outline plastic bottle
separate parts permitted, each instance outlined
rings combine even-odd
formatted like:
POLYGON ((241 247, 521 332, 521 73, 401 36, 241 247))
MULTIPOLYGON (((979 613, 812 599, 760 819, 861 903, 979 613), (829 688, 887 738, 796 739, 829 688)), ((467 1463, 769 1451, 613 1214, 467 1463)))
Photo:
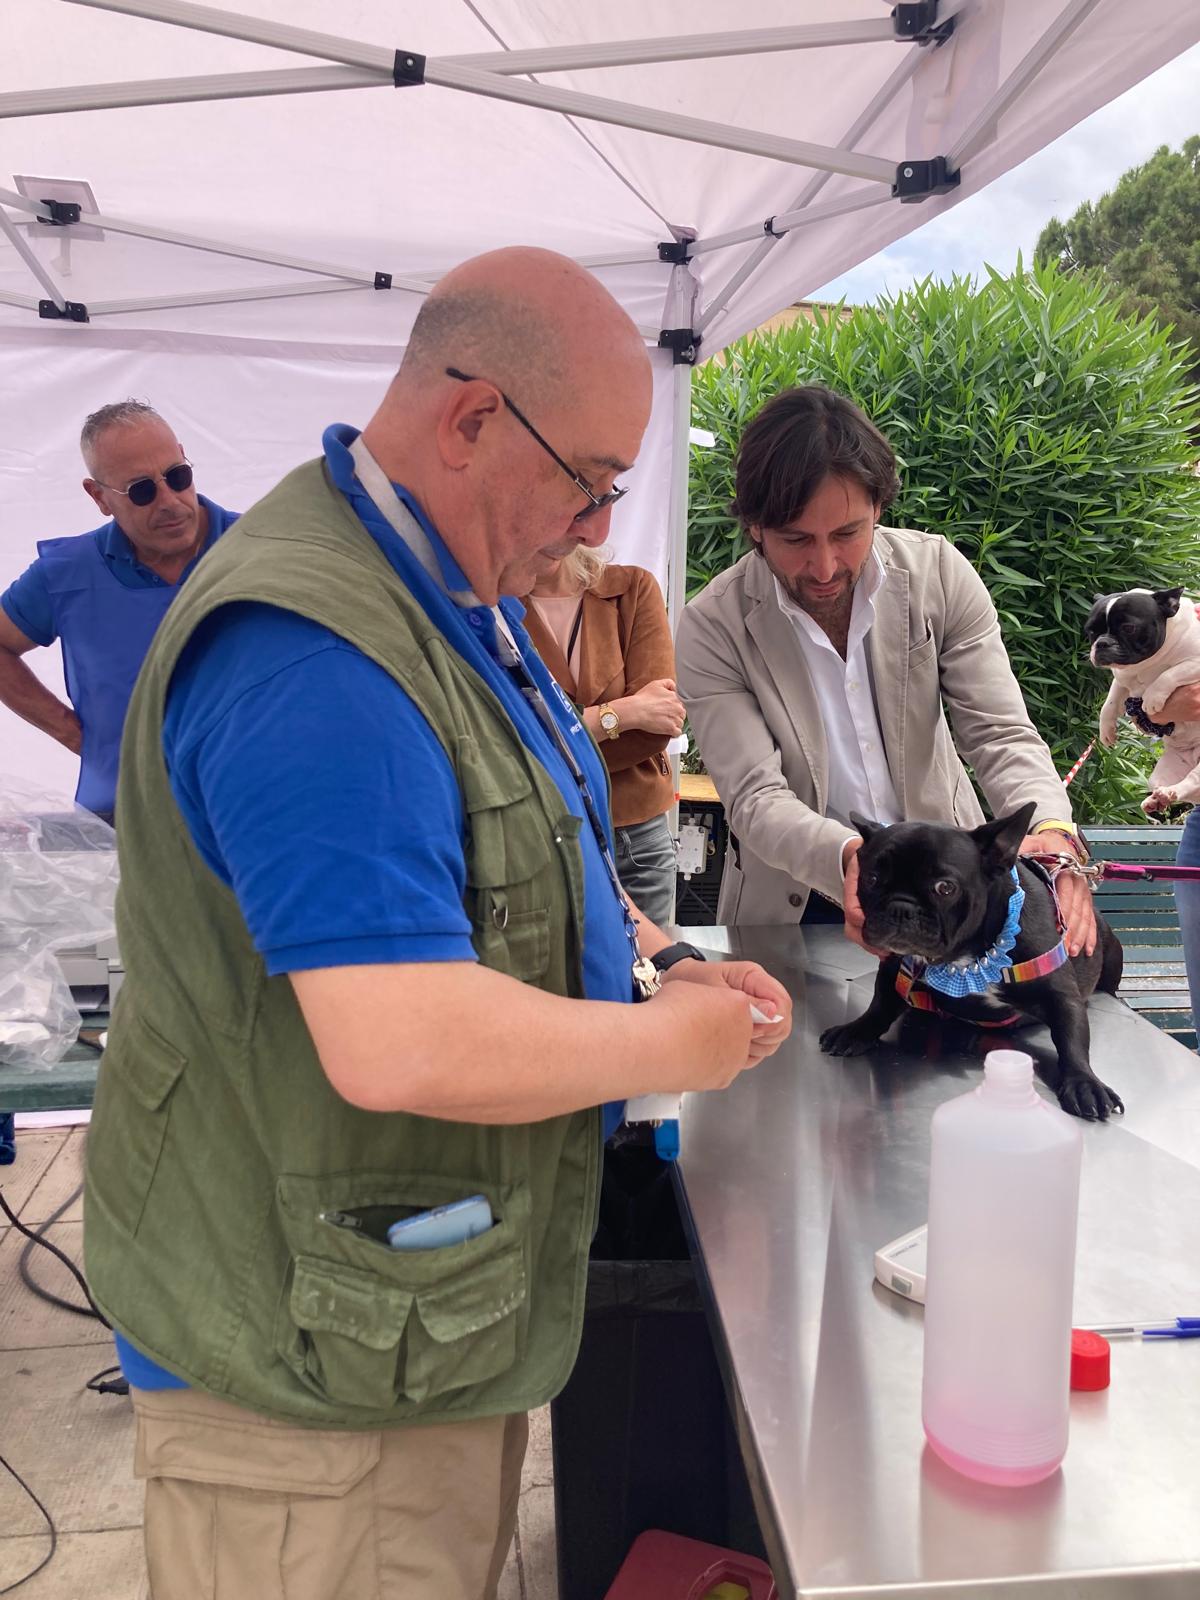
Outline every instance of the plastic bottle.
POLYGON ((1082 1142, 1080 1125, 1035 1091, 1031 1058, 1015 1050, 989 1052, 981 1086, 942 1105, 933 1116, 924 1340, 923 1421, 928 1443, 945 1462, 968 1476, 988 1483, 1015 1486, 1036 1483, 1057 1470, 1067 1448, 1072 1302, 1082 1142))

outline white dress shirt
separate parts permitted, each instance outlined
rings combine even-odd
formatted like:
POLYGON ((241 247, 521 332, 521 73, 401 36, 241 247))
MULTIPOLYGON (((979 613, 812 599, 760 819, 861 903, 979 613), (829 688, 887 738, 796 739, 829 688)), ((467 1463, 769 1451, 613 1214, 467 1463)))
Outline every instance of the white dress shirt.
POLYGON ((875 619, 874 597, 887 574, 877 551, 873 551, 854 589, 845 661, 813 618, 791 601, 776 578, 775 589, 779 605, 791 623, 813 683, 824 725, 829 763, 825 814, 851 826, 850 810, 887 825, 904 819, 890 774, 871 683, 866 640, 875 619))

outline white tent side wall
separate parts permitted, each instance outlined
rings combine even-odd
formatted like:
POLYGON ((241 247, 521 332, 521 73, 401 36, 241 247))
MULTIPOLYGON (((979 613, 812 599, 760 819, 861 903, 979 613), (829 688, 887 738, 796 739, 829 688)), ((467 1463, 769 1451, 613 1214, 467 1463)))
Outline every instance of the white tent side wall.
MULTIPOLYGON (((315 454, 326 423, 366 421, 400 355, 421 295, 402 288, 486 247, 533 242, 591 262, 649 339, 689 314, 707 354, 975 191, 1200 39, 1200 5, 1191 0, 941 0, 938 16, 955 21, 949 43, 923 46, 888 37, 889 5, 873 0, 806 0, 800 22, 859 42, 732 55, 695 54, 703 34, 797 26, 791 0, 747 0, 732 19, 725 0, 611 0, 601 8, 502 0, 428 7, 413 0, 288 0, 287 24, 363 41, 349 59, 380 62, 398 45, 433 62, 428 84, 28 115, 23 95, 87 84, 214 75, 361 73, 273 47, 115 13, 104 0, 12 0, 0 62, 1 189, 30 173, 89 182, 99 213, 147 227, 151 239, 111 227, 73 241, 10 207, 0 263, 0 588, 33 558, 36 539, 83 530, 94 520, 79 487, 78 428, 90 408, 129 394, 149 397, 178 428, 204 492, 231 508, 244 507, 292 465, 315 454), (580 47, 573 70, 510 75, 511 91, 535 100, 560 90, 634 108, 602 121, 492 98, 480 58, 545 47, 580 47), (960 186, 916 204, 899 204, 878 177, 891 163, 961 156, 960 186), (659 245, 684 231, 699 236, 689 270, 696 306, 667 294, 680 272, 659 259, 659 245), (624 64, 598 68, 593 45, 683 35, 693 59, 653 60, 654 51, 607 50, 624 64), (367 282, 388 271, 396 288, 339 291, 277 258, 325 263, 367 282), (95 306, 91 322, 39 321, 47 276, 65 299, 95 306), (645 131, 683 119, 725 123, 725 144, 645 131), (161 242, 171 232, 228 242, 243 255, 220 255, 161 242), (825 147, 824 171, 795 160, 804 145, 825 147), (245 293, 252 298, 186 305, 180 299, 245 293), (272 286, 321 292, 261 298, 272 286), (433 86, 433 80, 470 82, 473 93, 433 86)), ((686 530, 687 372, 657 350, 654 420, 628 496, 613 516, 614 553, 668 577, 673 617, 681 604, 686 530)), ((0 708, 0 768, 67 782, 75 761, 0 708)), ((56 656, 38 650, 29 662, 60 693, 56 656)), ((244 0, 268 23, 283 11, 276 0, 244 0)), ((136 12, 155 0, 110 0, 136 12)))

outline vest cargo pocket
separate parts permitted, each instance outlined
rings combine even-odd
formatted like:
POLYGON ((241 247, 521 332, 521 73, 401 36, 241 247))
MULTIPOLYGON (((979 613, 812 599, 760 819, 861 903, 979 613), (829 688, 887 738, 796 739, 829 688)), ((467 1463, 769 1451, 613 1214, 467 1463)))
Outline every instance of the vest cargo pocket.
POLYGON ((468 830, 467 881, 471 889, 496 889, 527 882, 549 863, 551 850, 541 811, 529 775, 512 752, 498 745, 489 748, 485 759, 476 739, 463 735, 455 743, 454 758, 468 830))
POLYGON ((510 911, 507 897, 502 891, 482 890, 476 903, 476 920, 472 938, 476 952, 481 962, 490 968, 525 982, 536 982, 546 974, 550 960, 549 911, 544 907, 521 911, 510 911))
POLYGON ((89 1186, 93 1196, 131 1236, 137 1233, 164 1143, 173 1092, 186 1067, 186 1057, 137 1013, 130 1011, 128 1001, 121 1011, 100 1067, 87 1161, 89 1186))
POLYGON ((308 1388, 334 1403, 380 1411, 405 1410, 446 1393, 483 1384, 510 1369, 523 1349, 529 1195, 525 1186, 488 1193, 497 1224, 479 1237, 436 1250, 395 1252, 377 1236, 384 1222, 473 1193, 471 1184, 445 1178, 386 1178, 366 1174, 316 1178, 288 1177, 278 1181, 281 1215, 292 1255, 289 1290, 280 1298, 275 1347, 308 1388), (358 1229, 327 1220, 330 1213, 366 1224, 358 1229))

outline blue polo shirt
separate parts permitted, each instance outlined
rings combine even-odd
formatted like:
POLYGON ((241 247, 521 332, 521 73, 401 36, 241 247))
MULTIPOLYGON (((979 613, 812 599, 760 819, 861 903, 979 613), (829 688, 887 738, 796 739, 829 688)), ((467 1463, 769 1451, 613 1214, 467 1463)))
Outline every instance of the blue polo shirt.
MULTIPOLYGON (((235 893, 254 943, 271 974, 329 966, 402 961, 475 961, 465 910, 465 821, 454 771, 429 724, 403 689, 373 661, 321 625, 269 605, 240 603, 223 607, 195 632, 176 669, 165 706, 164 746, 173 792, 202 858, 235 893)), ((494 616, 489 607, 459 608, 429 576, 358 485, 348 447, 355 430, 333 426, 325 434, 326 460, 334 482, 441 633, 498 695, 520 736, 555 781, 566 809, 579 818, 584 868, 583 982, 587 998, 631 1002, 630 950, 623 917, 575 782, 561 754, 498 653, 494 616)), ((523 656, 592 790, 612 849, 602 758, 571 705, 540 661, 522 625, 523 607, 507 597, 499 602, 523 656)), ((415 499, 398 484, 395 491, 426 531, 448 590, 466 590, 470 583, 415 499)), ((178 1382, 118 1338, 118 1352, 129 1381, 143 1388, 178 1382)), ((605 1107, 605 1135, 619 1123, 622 1106, 605 1107)))
POLYGON ((115 799, 120 741, 132 688, 151 641, 174 596, 205 553, 237 517, 202 496, 197 497, 208 515, 207 536, 202 550, 172 586, 139 560, 132 545, 115 520, 82 535, 39 541, 37 559, 0 596, 0 605, 11 622, 36 644, 46 647, 61 639, 67 693, 84 730, 77 801, 93 811, 112 813, 115 799))

